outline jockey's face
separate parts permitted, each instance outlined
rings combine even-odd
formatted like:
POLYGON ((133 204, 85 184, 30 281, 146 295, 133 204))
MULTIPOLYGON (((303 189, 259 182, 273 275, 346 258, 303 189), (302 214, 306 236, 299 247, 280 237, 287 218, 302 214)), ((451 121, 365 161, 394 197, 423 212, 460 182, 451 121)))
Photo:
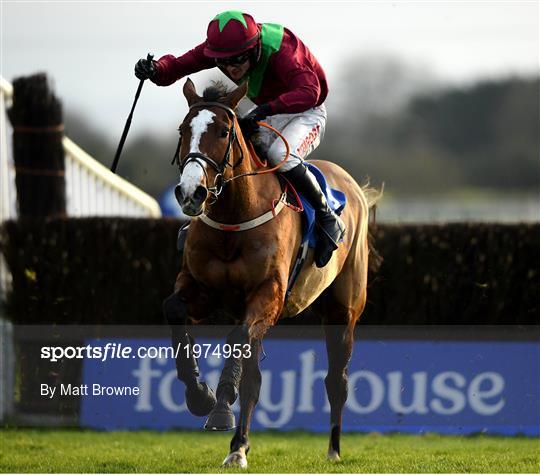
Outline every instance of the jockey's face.
POLYGON ((239 81, 249 70, 251 66, 251 51, 247 51, 239 55, 231 57, 226 58, 222 58, 216 59, 216 63, 221 69, 225 71, 228 76, 235 82, 239 81))
POLYGON ((235 82, 240 80, 248 71, 250 67, 250 60, 248 59, 243 63, 235 65, 226 65, 225 68, 230 78, 235 82))

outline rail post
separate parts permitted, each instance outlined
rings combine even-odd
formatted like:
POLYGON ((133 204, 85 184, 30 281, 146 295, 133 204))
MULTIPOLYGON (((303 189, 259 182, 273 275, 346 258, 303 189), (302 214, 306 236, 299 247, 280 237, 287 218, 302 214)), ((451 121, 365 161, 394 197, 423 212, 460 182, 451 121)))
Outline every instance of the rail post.
POLYGON ((42 73, 16 79, 13 84, 13 104, 7 113, 13 128, 13 149, 19 217, 65 216, 66 212, 66 205, 64 149, 62 143, 63 134, 62 105, 51 90, 45 74, 42 73))

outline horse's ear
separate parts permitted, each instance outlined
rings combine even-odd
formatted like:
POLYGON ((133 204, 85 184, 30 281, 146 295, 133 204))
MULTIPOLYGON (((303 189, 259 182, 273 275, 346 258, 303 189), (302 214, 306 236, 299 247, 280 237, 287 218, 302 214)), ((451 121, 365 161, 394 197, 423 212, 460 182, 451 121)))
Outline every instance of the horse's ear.
POLYGON ((246 81, 226 96, 225 101, 232 109, 235 109, 237 105, 240 101, 246 94, 248 89, 248 85, 247 81, 246 81))
POLYGON ((183 93, 187 100, 190 106, 195 103, 199 101, 200 101, 200 97, 197 95, 194 83, 188 78, 185 83, 183 89, 183 93))

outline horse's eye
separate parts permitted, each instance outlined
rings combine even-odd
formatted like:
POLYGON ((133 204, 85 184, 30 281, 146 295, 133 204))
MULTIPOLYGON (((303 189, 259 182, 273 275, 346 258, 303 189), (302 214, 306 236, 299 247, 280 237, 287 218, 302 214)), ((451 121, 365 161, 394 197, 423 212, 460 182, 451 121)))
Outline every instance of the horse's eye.
POLYGON ((223 129, 221 132, 221 138, 226 138, 228 136, 229 132, 229 130, 227 129, 223 129))

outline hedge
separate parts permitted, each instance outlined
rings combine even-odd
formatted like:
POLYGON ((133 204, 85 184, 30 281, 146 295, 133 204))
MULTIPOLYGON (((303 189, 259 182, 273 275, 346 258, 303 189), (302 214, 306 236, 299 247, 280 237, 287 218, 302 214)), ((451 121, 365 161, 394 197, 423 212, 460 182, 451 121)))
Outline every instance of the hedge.
MULTIPOLYGON (((9 318, 16 323, 38 324, 158 324, 162 323, 161 302, 171 292, 179 266, 176 238, 179 222, 171 219, 86 218, 82 219, 57 219, 7 221, 1 231, 0 246, 13 278, 12 287, 7 304, 9 318)), ((537 324, 540 319, 540 224, 461 224, 442 225, 379 225, 373 230, 375 246, 384 260, 377 274, 372 275, 368 291, 368 304, 361 321, 367 324, 407 325, 412 324, 537 324)), ((308 318, 290 319, 292 323, 313 322, 308 318)))

